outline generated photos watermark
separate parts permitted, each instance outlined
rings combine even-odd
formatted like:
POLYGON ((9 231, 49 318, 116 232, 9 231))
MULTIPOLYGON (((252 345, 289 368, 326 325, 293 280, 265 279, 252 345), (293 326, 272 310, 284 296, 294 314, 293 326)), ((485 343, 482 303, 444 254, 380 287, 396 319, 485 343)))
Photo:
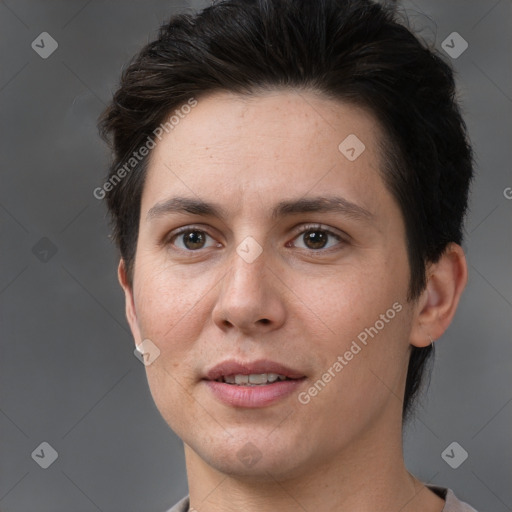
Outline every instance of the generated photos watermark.
POLYGON ((313 397, 317 396, 326 386, 330 382, 345 368, 354 357, 360 353, 365 346, 367 346, 369 341, 379 334, 379 332, 385 328, 403 308, 399 302, 395 302, 385 313, 380 315, 378 320, 371 326, 366 328, 357 335, 357 340, 353 340, 348 350, 342 355, 338 355, 336 360, 309 389, 298 394, 298 400, 301 404, 305 405, 309 404, 313 397))
POLYGON ((170 116, 166 122, 161 124, 152 132, 154 137, 149 135, 141 146, 128 157, 124 164, 115 171, 101 187, 96 187, 93 191, 94 197, 99 200, 104 199, 107 193, 114 189, 149 153, 156 145, 155 138, 162 140, 164 133, 169 133, 179 124, 180 120, 185 118, 198 103, 196 99, 192 97, 183 105, 179 109, 175 109, 174 113, 170 116))

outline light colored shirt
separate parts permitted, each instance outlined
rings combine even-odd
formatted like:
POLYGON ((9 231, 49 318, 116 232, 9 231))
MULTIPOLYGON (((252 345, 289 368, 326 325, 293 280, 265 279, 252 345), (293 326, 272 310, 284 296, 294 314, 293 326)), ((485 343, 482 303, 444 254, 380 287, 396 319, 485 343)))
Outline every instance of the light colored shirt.
MULTIPOLYGON (((475 509, 466 503, 459 500, 451 489, 430 485, 426 485, 435 493, 445 500, 445 505, 442 512, 477 512, 475 509)), ((189 512, 189 496, 186 496, 170 509, 166 512, 189 512)))

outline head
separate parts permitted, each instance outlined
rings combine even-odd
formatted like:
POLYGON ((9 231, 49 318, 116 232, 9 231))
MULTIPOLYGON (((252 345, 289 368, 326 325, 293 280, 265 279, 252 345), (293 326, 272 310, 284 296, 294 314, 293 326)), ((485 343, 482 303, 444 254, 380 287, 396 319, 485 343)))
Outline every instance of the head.
MULTIPOLYGON (((439 337, 451 321, 466 278, 461 244, 473 156, 456 100, 452 69, 396 20, 394 12, 368 0, 233 0, 214 4, 197 15, 175 15, 123 72, 121 83, 99 124, 103 134, 112 146, 114 156, 107 183, 96 195, 106 197, 121 258, 119 276, 127 297, 127 314, 136 342, 151 338, 161 355, 147 370, 150 388, 161 413, 174 430, 204 458, 231 464, 221 447, 237 448, 266 439, 281 419, 280 433, 293 444, 304 436, 297 425, 306 420, 319 435, 330 436, 334 421, 324 418, 329 413, 353 418, 339 438, 339 447, 389 413, 403 421, 411 414, 434 348, 430 341, 439 337), (203 384, 208 369, 228 356, 241 359, 276 359, 298 369, 308 380, 301 399, 291 402, 276 416, 276 407, 240 411, 214 401, 203 384), (353 353, 342 369, 333 368, 338 355, 353 353), (326 199, 341 198, 337 208, 328 208, 326 199), (201 437, 212 440, 209 450, 202 446, 201 437), (285 412, 298 420, 286 426, 285 412), (316 393, 307 391, 320 379, 316 393)), ((275 432, 274 457, 286 454, 289 447, 275 432)))

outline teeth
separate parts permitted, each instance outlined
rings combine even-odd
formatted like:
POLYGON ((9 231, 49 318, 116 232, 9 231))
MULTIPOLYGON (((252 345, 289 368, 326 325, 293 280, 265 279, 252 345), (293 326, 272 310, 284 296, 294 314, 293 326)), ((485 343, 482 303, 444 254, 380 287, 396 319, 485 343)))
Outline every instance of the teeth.
POLYGON ((251 374, 248 379, 250 384, 265 384, 267 381, 267 374, 251 374))
POLYGON ((235 375, 235 382, 237 385, 241 385, 246 384, 249 382, 249 376, 247 375, 235 375))
POLYGON ((286 376, 274 373, 265 373, 261 374, 257 374, 243 375, 241 374, 224 376, 217 380, 220 382, 224 382, 230 384, 243 385, 247 386, 262 385, 275 382, 278 380, 282 381, 287 380, 286 376))

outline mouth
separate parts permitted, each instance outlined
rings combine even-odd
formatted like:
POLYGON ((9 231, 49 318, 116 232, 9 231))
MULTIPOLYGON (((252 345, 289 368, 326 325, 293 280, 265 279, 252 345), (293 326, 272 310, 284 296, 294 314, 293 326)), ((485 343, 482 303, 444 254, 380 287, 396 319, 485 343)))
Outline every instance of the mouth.
POLYGON ((258 386, 270 384, 278 381, 293 380, 299 380, 297 379, 292 379, 284 375, 275 373, 264 373, 260 374, 235 374, 222 376, 214 380, 217 382, 221 382, 237 386, 258 386))
POLYGON ((232 407, 249 408, 266 407, 295 393, 307 377, 299 371, 269 360, 260 360, 252 362, 241 362, 230 360, 221 363, 210 369, 202 379, 213 394, 220 401, 232 407))
POLYGON ((214 381, 235 385, 255 386, 288 380, 295 380, 305 378, 303 373, 277 362, 268 360, 260 360, 249 362, 241 362, 234 360, 227 360, 214 366, 205 373, 204 379, 214 381))

